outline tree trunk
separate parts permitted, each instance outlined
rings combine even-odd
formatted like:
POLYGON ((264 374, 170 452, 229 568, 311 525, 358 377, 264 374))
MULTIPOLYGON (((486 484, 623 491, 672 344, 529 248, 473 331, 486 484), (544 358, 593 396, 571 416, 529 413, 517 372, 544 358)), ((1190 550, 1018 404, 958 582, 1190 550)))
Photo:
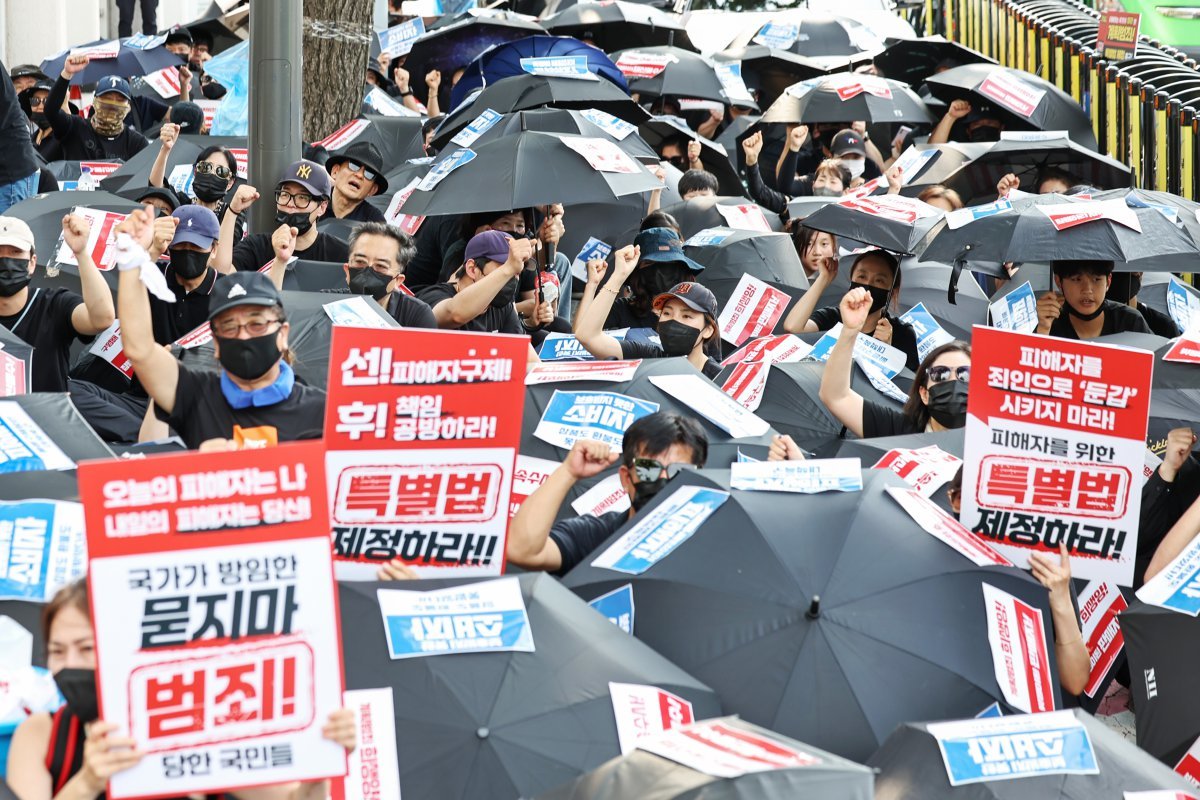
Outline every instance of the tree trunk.
POLYGON ((359 114, 363 96, 364 76, 369 56, 369 45, 373 30, 373 0, 303 0, 304 13, 303 32, 303 108, 302 135, 306 142, 320 140, 359 114))

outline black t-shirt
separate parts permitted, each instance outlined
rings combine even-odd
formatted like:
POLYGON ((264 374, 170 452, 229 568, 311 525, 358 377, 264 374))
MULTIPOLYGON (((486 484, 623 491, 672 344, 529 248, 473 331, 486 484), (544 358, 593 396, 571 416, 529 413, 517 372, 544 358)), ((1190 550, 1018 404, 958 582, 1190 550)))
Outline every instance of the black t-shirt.
POLYGON ((555 575, 564 575, 580 563, 627 521, 629 515, 624 511, 613 511, 598 516, 584 515, 559 521, 550 528, 549 537, 557 546, 561 555, 562 563, 555 575))
MULTIPOLYGON (((351 212, 341 219, 357 222, 386 222, 386 218, 380 210, 363 199, 351 212)), ((326 213, 320 218, 323 220, 337 218, 333 209, 332 200, 328 205, 326 213)))
POLYGON ((177 299, 173 304, 162 301, 153 294, 149 294, 154 340, 161 345, 170 344, 207 321, 210 295, 219 278, 219 272, 209 267, 207 276, 195 290, 188 292, 178 283, 172 269, 168 267, 165 272, 167 284, 177 299))
POLYGON ((898 410, 864 399, 862 420, 863 438, 872 438, 912 434, 922 432, 905 416, 898 410))
POLYGON ((618 298, 613 303, 604 325, 605 330, 628 328, 656 328, 659 320, 657 316, 651 311, 644 315, 639 316, 634 309, 627 298, 618 298))
POLYGON ((323 429, 325 404, 325 394, 323 390, 296 382, 288 398, 274 405, 233 409, 226 400, 220 386, 220 372, 193 368, 180 364, 174 409, 168 414, 155 404, 155 412, 158 419, 168 423, 181 437, 188 449, 195 449, 204 441, 215 438, 255 440, 273 443, 321 437, 323 429))
MULTIPOLYGON (((666 358, 667 356, 662 346, 650 342, 620 340, 622 359, 666 358)), ((721 371, 720 363, 709 357, 701 371, 707 377, 714 380, 721 371)))
MULTIPOLYGON (((892 326, 892 337, 891 346, 905 353, 906 357, 906 367, 915 372, 919 365, 916 336, 915 332, 910 325, 892 316, 885 310, 881 318, 887 319, 892 326)), ((831 330, 836 324, 841 323, 840 310, 838 306, 828 306, 814 311, 809 318, 821 331, 831 330)))
POLYGON ((1139 302, 1136 309, 1142 316, 1153 333, 1166 338, 1174 338, 1181 335, 1182 331, 1170 316, 1166 314, 1139 302))
POLYGON ((398 290, 391 295, 386 311, 404 328, 418 328, 435 329, 439 327, 432 310, 428 304, 418 298, 409 296, 398 290))
POLYGON ((9 316, 0 316, 0 323, 34 348, 31 385, 34 392, 66 392, 70 348, 75 338, 86 341, 90 338, 77 333, 71 321, 71 316, 75 308, 84 302, 81 296, 63 287, 51 288, 30 288, 30 295, 22 312, 9 316))
MULTIPOLYGON (((501 308, 489 307, 480 315, 462 326, 460 330, 495 333, 520 334, 526 333, 511 302, 501 308)), ((453 284, 439 283, 424 288, 418 292, 417 297, 432 309, 439 303, 456 295, 456 288, 453 284)))
MULTIPOLYGON (((1100 336, 1126 332, 1152 333, 1143 315, 1126 305, 1106 300, 1103 305, 1103 313, 1104 319, 1100 336)), ((1070 320, 1070 315, 1064 305, 1062 313, 1051 325, 1049 335, 1062 338, 1075 339, 1079 338, 1070 320)))
MULTIPOLYGON (((232 258, 235 268, 239 271, 257 271, 272 261, 275 257, 270 234, 250 234, 235 244, 232 258)), ((349 257, 348 244, 342 240, 323 232, 318 232, 315 241, 305 250, 297 249, 294 253, 297 259, 345 264, 349 257)))

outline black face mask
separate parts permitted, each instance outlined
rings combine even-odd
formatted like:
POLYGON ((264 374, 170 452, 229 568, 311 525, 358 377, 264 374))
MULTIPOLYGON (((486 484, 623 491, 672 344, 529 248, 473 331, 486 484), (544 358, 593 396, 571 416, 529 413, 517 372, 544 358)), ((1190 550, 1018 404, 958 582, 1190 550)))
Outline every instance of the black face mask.
POLYGON ((519 278, 514 278, 505 284, 489 304, 493 308, 503 308, 513 303, 516 296, 519 284, 519 278))
POLYGON ((215 202, 223 198, 227 190, 227 181, 214 174, 205 174, 195 173, 192 186, 197 198, 204 202, 215 202))
POLYGON ((256 380, 266 374, 280 360, 281 352, 277 344, 277 331, 248 339, 214 337, 219 344, 219 362, 225 370, 234 376, 249 381, 256 380))
POLYGON ((29 284, 31 277, 28 271, 29 259, 6 257, 0 259, 0 297, 9 297, 13 296, 29 284))
POLYGON ((995 127, 985 125, 981 125, 968 133, 968 137, 971 142, 976 143, 999 142, 1001 131, 995 127))
POLYGON ((173 250, 170 255, 172 269, 177 276, 187 280, 192 280, 204 274, 207 270, 210 254, 186 250, 173 250))
POLYGON ((634 494, 631 500, 631 505, 634 511, 638 512, 644 507, 664 488, 668 481, 668 478, 660 478, 653 481, 647 481, 639 482, 634 484, 634 494))
POLYGON ((1121 304, 1128 304, 1131 298, 1136 297, 1140 291, 1142 281, 1141 276, 1134 273, 1122 272, 1113 274, 1111 283, 1105 298, 1121 304))
POLYGON ((310 212, 298 212, 288 213, 278 210, 275 218, 276 226, 285 225, 296 228, 299 235, 303 235, 312 228, 313 224, 310 216, 310 212))
POLYGON ((951 379, 928 386, 928 401, 927 408, 931 417, 945 428, 955 429, 964 427, 966 422, 968 391, 968 384, 962 380, 951 379))
POLYGON ((688 356, 694 348, 700 335, 700 330, 675 320, 667 320, 658 322, 657 331, 664 351, 667 356, 688 356))
POLYGON ((1087 314, 1082 313, 1066 302, 1064 297, 1064 306, 1070 315, 1082 321, 1092 321, 1099 317, 1104 311, 1104 303, 1099 304, 1096 310, 1087 314))
POLYGON ((35 113, 31 114, 31 120, 40 130, 44 130, 48 128, 50 124, 46 115, 40 111, 35 113))
POLYGON ((352 294, 371 296, 374 300, 379 300, 388 294, 393 278, 381 274, 371 267, 350 267, 349 272, 348 286, 352 294))
POLYGON ((72 713, 86 724, 99 718, 98 702, 95 675, 95 670, 85 669, 64 668, 53 675, 54 680, 72 713))
POLYGON ((874 313, 884 308, 887 303, 890 290, 853 281, 850 282, 851 288, 862 288, 868 291, 871 297, 871 301, 870 313, 874 313))

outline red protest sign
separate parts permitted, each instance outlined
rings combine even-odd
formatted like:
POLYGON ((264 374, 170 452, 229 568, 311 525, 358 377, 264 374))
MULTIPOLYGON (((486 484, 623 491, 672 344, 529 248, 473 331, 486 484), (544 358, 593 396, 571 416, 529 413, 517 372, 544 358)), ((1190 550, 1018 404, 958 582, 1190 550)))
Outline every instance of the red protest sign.
POLYGON ((102 717, 130 734, 147 758, 112 777, 106 794, 116 800, 217 792, 239 787, 345 775, 346 751, 320 734, 328 715, 342 705, 342 658, 324 492, 323 447, 318 441, 250 451, 153 456, 145 459, 87 462, 79 466, 79 481, 89 545, 89 591, 97 654, 97 684, 102 717))
POLYGON ((783 315, 791 298, 788 294, 748 274, 743 274, 730 299, 720 313, 718 323, 722 338, 738 347, 751 338, 770 334, 783 315))
POLYGON ((1168 352, 1162 356, 1164 361, 1176 361, 1186 363, 1200 363, 1200 340, 1196 331, 1188 331, 1178 338, 1168 352))
POLYGON ((1104 59, 1111 61, 1127 60, 1136 57, 1140 23, 1140 14, 1120 11, 1103 11, 1100 16, 1097 33, 1097 45, 1104 59))
POLYGON ((1118 615, 1127 608, 1127 603, 1117 587, 1109 582, 1091 581, 1079 595, 1079 610, 1083 638, 1088 650, 1090 662, 1089 679, 1084 692, 1089 697, 1094 697, 1101 687, 1105 685, 1104 679, 1115 663, 1124 646, 1123 634, 1121 630, 1118 615))
POLYGON ((24 394, 28 391, 28 379, 26 373, 26 362, 22 359, 0 350, 0 397, 7 397, 24 394))
POLYGON ((528 340, 520 336, 406 329, 382 330, 335 326, 332 339, 325 428, 327 483, 331 510, 334 557, 341 578, 373 578, 379 563, 397 558, 437 576, 498 574, 502 569, 513 465, 520 440, 528 340))

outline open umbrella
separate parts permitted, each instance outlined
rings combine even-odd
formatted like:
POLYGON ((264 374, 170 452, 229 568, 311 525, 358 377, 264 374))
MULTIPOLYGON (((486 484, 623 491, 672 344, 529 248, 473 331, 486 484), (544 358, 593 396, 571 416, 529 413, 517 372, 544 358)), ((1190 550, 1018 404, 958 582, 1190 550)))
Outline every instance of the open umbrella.
POLYGON ((807 227, 901 254, 911 254, 917 251, 930 233, 944 217, 944 211, 914 198, 897 195, 882 195, 873 197, 847 197, 837 202, 826 205, 806 217, 803 224, 807 227))
MULTIPOLYGON (((474 151, 475 157, 449 172, 431 191, 413 191, 401 208, 405 214, 419 215, 479 212, 500 209, 525 208, 557 202, 599 202, 625 195, 652 191, 662 185, 648 169, 626 156, 614 145, 612 149, 624 156, 623 171, 605 171, 595 168, 572 145, 583 148, 599 144, 611 144, 611 140, 560 134, 527 131, 481 145, 474 151)), ((440 163, 456 158, 456 150, 443 154, 430 171, 438 170, 440 163)))
MULTIPOLYGON (((168 180, 175 168, 182 165, 190 168, 195 162, 201 151, 210 146, 222 146, 230 149, 237 155, 240 151, 244 156, 248 147, 246 137, 227 137, 185 134, 178 137, 168 156, 164 174, 168 180)), ((144 148, 110 174, 100 180, 100 187, 109 192, 117 192, 127 189, 141 190, 148 187, 152 169, 160 148, 156 144, 144 148)))
POLYGON ((608 762, 566 785, 539 796, 535 800, 626 800, 634 797, 649 800, 756 800, 790 797, 811 800, 873 800, 873 775, 862 766, 731 716, 716 723, 736 734, 766 740, 768 745, 793 751, 813 762, 801 766, 770 769, 729 778, 720 778, 643 750, 637 750, 608 762))
POLYGON ((210 10, 205 16, 194 21, 186 23, 181 26, 189 31, 194 39, 198 37, 206 37, 212 41, 210 53, 216 55, 242 42, 248 34, 249 5, 222 13, 221 4, 210 4, 210 10))
MULTIPOLYGON (((768 107, 790 86, 800 81, 819 77, 831 71, 830 59, 811 59, 788 51, 757 44, 751 44, 721 51, 712 55, 713 62, 722 63, 736 62, 742 64, 742 76, 748 88, 757 92, 757 97, 761 107, 768 107)), ((848 59, 844 64, 848 72, 849 66, 848 59)))
POLYGON ((447 76, 470 63, 481 53, 493 46, 521 39, 544 32, 544 28, 534 20, 515 14, 493 14, 485 16, 466 16, 443 26, 433 28, 413 42, 412 49, 403 63, 413 76, 422 76, 432 69, 437 69, 447 76))
POLYGON ((324 139, 312 144, 326 148, 331 155, 340 155, 352 144, 367 142, 375 145, 381 153, 384 171, 399 167, 409 159, 424 157, 422 121, 419 117, 399 117, 371 114, 363 114, 332 133, 324 139))
POLYGON ((644 163, 655 163, 660 159, 653 147, 639 135, 631 131, 621 139, 616 139, 596 121, 605 121, 606 116, 591 110, 552 108, 537 108, 508 113, 479 136, 470 146, 474 148, 501 138, 527 131, 569 134, 612 139, 618 146, 632 157, 644 163))
POLYGON ((697 49, 690 40, 680 18, 649 5, 618 0, 579 3, 542 19, 541 24, 553 35, 569 36, 588 41, 609 54, 635 47, 650 47, 658 45, 672 45, 693 51, 697 49))
POLYGON ((706 57, 682 48, 663 45, 652 47, 641 47, 613 53, 612 58, 627 80, 630 92, 639 94, 639 101, 667 96, 710 100, 722 103, 729 103, 725 89, 717 76, 714 63, 706 57))
POLYGON ((874 56, 873 62, 883 75, 891 79, 901 81, 916 88, 930 76, 937 73, 944 65, 950 67, 966 64, 980 63, 996 65, 995 61, 976 51, 938 35, 933 35, 914 39, 889 39, 885 48, 874 56))
POLYGON ((546 574, 537 573, 518 576, 535 648, 534 652, 493 652, 454 654, 391 660, 376 592, 388 589, 424 591, 455 586, 471 586, 472 580, 431 580, 403 583, 341 583, 338 591, 345 644, 347 688, 392 687, 401 787, 406 796, 445 800, 529 797, 574 778, 620 754, 609 682, 653 685, 691 701, 696 718, 712 717, 721 711, 714 692, 596 613, 546 574))
MULTIPOLYGON (((937 446, 942 450, 961 459, 963 455, 965 429, 953 429, 953 430, 864 439, 850 439, 842 441, 836 452, 837 458, 861 458, 863 468, 870 468, 893 449, 918 449, 931 446, 937 446)), ((945 511, 952 512, 947 494, 943 489, 929 498, 945 511)))
POLYGON ((947 288, 952 280, 955 272, 951 265, 932 262, 921 262, 913 258, 906 258, 901 261, 902 278, 899 301, 901 309, 906 311, 919 303, 923 304, 926 309, 945 330, 958 339, 970 341, 972 327, 977 324, 986 324, 989 301, 975 277, 968 272, 959 271, 957 279, 957 291, 954 304, 947 301, 947 288))
POLYGON ((1066 130, 1073 141, 1094 151, 1097 145, 1089 116, 1071 97, 1053 84, 1027 72, 988 64, 969 64, 941 72, 929 77, 925 83, 934 96, 948 103, 956 99, 967 99, 975 107, 986 106, 1010 128, 1021 130, 1066 130))
POLYGON ((753 231, 721 229, 726 235, 719 241, 698 245, 688 245, 685 241, 685 253, 706 267, 697 280, 712 290, 722 308, 730 299, 743 275, 754 277, 790 295, 793 299, 788 308, 807 290, 809 283, 790 236, 784 233, 764 233, 753 231))
POLYGON ((859 23, 845 17, 802 11, 798 13, 780 13, 765 23, 757 25, 734 39, 730 47, 743 47, 754 43, 808 57, 842 56, 881 48, 882 43, 859 23))
MULTIPOLYGON (((121 39, 116 56, 111 58, 100 58, 93 56, 90 62, 84 69, 72 76, 70 83, 77 86, 95 84, 105 77, 115 75, 126 78, 148 75, 166 67, 176 67, 183 64, 184 60, 161 45, 148 49, 140 49, 126 45, 129 39, 121 39)), ((41 63, 41 69, 47 75, 58 76, 63 70, 68 54, 76 50, 87 50, 113 41, 106 39, 101 39, 71 48, 56 56, 41 63)))
POLYGON ((740 196, 702 196, 663 207, 661 210, 673 216, 679 224, 685 240, 702 230, 725 226, 729 223, 717 208, 721 206, 745 206, 759 209, 772 231, 781 231, 783 226, 777 214, 753 203, 740 196))
POLYGON ((451 108, 456 109, 474 89, 511 77, 527 74, 526 59, 537 58, 579 59, 593 75, 610 82, 622 90, 627 90, 625 78, 609 57, 600 49, 567 36, 532 35, 525 38, 496 45, 483 52, 466 67, 463 75, 455 85, 451 94, 451 108))
POLYGON ((674 116, 657 116, 639 125, 639 132, 648 145, 656 151, 660 151, 664 142, 682 137, 687 140, 700 142, 701 147, 700 160, 704 169, 717 176, 720 194, 730 196, 744 196, 745 189, 724 146, 701 136, 690 128, 684 120, 674 116))
POLYGON ((835 123, 847 123, 857 120, 872 122, 912 122, 927 124, 931 118, 922 99, 904 83, 858 73, 836 73, 802 81, 789 87, 764 113, 762 121, 768 123, 811 124, 824 122, 835 123))
MULTIPOLYGON (((54 192, 36 195, 9 208, 4 214, 26 221, 33 233, 37 252, 38 263, 43 266, 54 261, 57 251, 56 244, 62 231, 62 217, 77 205, 95 209, 125 213, 140 207, 138 203, 105 191, 73 191, 69 192, 54 192)), ((76 268, 64 265, 63 270, 73 272, 76 268)))
POLYGON ((687 539, 639 575, 627 575, 584 562, 567 574, 563 583, 587 600, 631 582, 637 614, 634 635, 715 688, 729 713, 850 759, 866 759, 896 725, 911 719, 945 719, 972 715, 1001 697, 987 635, 983 582, 1014 595, 1042 612, 1045 637, 1052 641, 1047 590, 1016 568, 979 567, 924 531, 886 495, 886 487, 907 485, 888 470, 864 470, 862 491, 808 494, 730 490, 728 470, 683 471, 640 513, 645 517, 687 485, 731 492, 729 498, 687 539))
MULTIPOLYGON (((943 184, 946 179, 973 159, 986 152, 989 146, 985 144, 952 142, 932 145, 925 143, 915 145, 918 151, 936 150, 937 154, 921 164, 915 175, 908 179, 900 191, 902 195, 915 197, 930 186, 943 184)), ((995 182, 991 188, 994 196, 995 182)))
MULTIPOLYGON (((112 451, 96 434, 76 409, 67 393, 38 392, 0 399, 0 403, 16 403, 42 431, 47 438, 55 445, 73 462, 114 457, 112 451)), ((14 462, 9 462, 8 467, 14 467, 14 462)))

